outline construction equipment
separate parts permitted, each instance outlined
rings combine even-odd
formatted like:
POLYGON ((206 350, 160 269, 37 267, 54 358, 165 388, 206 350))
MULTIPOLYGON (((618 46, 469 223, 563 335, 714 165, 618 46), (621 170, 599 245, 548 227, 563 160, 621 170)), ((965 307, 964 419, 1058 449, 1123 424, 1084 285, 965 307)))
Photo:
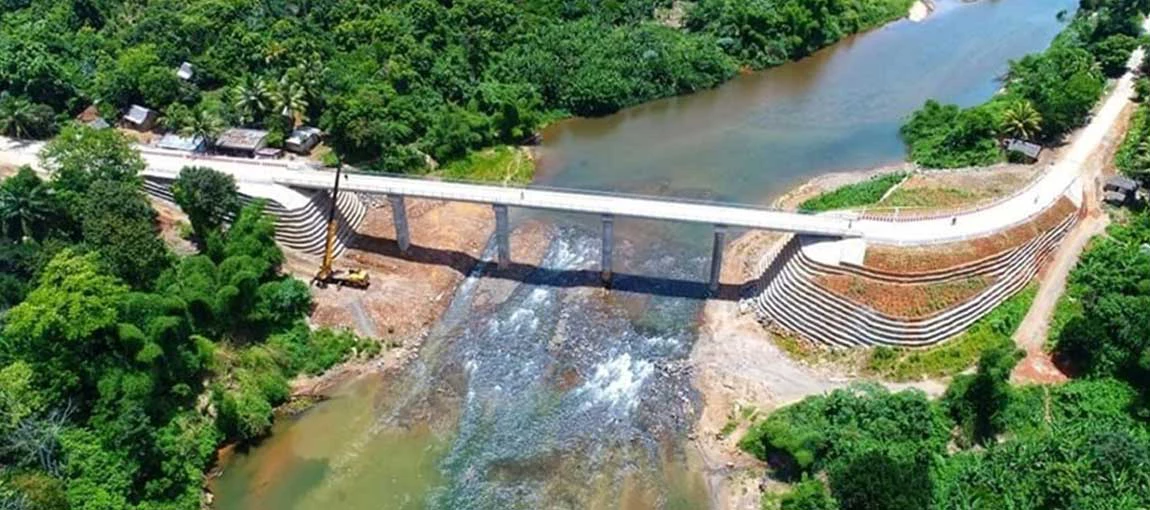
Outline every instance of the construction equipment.
POLYGON ((320 288, 324 288, 331 283, 342 287, 346 286, 365 290, 370 284, 370 274, 363 269, 332 270, 334 245, 338 229, 338 225, 336 217, 339 188, 340 181, 342 177, 342 160, 337 164, 335 182, 332 192, 328 217, 323 259, 321 267, 313 279, 313 283, 320 288))

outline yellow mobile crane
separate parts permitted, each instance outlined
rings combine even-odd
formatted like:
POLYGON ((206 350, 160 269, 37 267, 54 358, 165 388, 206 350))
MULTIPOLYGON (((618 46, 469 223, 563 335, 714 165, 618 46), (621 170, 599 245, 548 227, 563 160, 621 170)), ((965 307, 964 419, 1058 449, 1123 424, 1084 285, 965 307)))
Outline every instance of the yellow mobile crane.
POLYGON ((323 288, 330 284, 335 284, 341 287, 347 286, 362 289, 366 289, 370 284, 370 274, 361 269, 352 269, 345 271, 338 271, 332 269, 334 244, 338 228, 336 217, 339 186, 342 175, 342 160, 337 165, 335 182, 332 193, 327 225, 325 244, 322 264, 312 282, 319 287, 323 288))

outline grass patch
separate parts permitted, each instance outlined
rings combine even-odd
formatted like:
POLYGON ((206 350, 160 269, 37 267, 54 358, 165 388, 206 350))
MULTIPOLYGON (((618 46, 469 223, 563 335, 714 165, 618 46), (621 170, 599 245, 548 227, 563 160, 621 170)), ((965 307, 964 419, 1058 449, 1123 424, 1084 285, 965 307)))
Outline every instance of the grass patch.
POLYGON ((800 204, 799 210, 805 212, 818 212, 877 204, 888 191, 902 181, 908 175, 902 171, 873 177, 865 181, 844 186, 809 199, 800 204))
POLYGON ((948 207, 968 204, 972 200, 978 198, 978 195, 967 190, 952 188, 921 188, 906 189, 902 188, 896 190, 882 202, 882 206, 893 207, 911 207, 916 208, 939 207, 948 207))
POLYGON ((725 423, 718 433, 718 437, 721 439, 724 439, 730 436, 737 428, 739 424, 738 420, 731 418, 725 423))
POLYGON ((1014 342, 1011 337, 1028 311, 1036 295, 1037 287, 1032 284, 1000 305, 960 336, 938 346, 921 350, 882 347, 872 350, 865 366, 867 372, 890 380, 901 381, 916 380, 927 378, 949 376, 962 372, 976 363, 982 351, 1014 342))
POLYGON ((501 146, 470 153, 467 158, 452 162, 440 168, 435 174, 450 179, 467 180, 509 184, 525 184, 530 182, 534 175, 535 168, 534 163, 526 152, 516 147, 506 146, 501 146))

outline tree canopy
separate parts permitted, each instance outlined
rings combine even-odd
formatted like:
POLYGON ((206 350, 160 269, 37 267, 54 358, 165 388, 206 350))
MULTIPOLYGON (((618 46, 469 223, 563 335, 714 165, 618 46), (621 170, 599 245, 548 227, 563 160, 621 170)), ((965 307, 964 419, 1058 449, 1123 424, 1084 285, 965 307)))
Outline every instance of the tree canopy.
POLYGON ((927 167, 949 168, 986 165, 1002 160, 1005 156, 1000 141, 1005 138, 1015 138, 1040 143, 1053 143, 1086 122, 1089 113, 1103 92, 1106 78, 1122 75, 1141 34, 1139 13, 1145 12, 1142 0, 1084 1, 1071 22, 1044 52, 1028 55, 1012 63, 1003 83, 1003 92, 985 103, 967 108, 951 105, 943 105, 931 100, 911 115, 900 131, 913 161, 927 167))
POLYGON ((54 178, 44 183, 27 167, 0 183, 0 367, 0 481, 0 503, 32 508, 106 510, 201 507, 203 472, 221 441, 243 441, 261 437, 271 424, 273 408, 288 398, 288 378, 299 372, 318 373, 357 351, 373 352, 379 345, 342 332, 312 331, 304 321, 312 305, 308 285, 279 271, 284 257, 274 242, 274 225, 258 202, 240 210, 234 182, 200 168, 183 171, 178 194, 194 215, 205 240, 198 255, 176 256, 159 236, 155 213, 141 189, 139 155, 116 133, 71 126, 45 150, 45 163, 54 178))
POLYGON ((307 121, 324 129, 343 158, 369 168, 397 171, 421 171, 428 155, 445 162, 492 144, 521 143, 550 119, 572 115, 600 115, 652 99, 710 88, 734 76, 739 66, 759 68, 802 57, 845 36, 903 16, 912 0, 729 1, 706 0, 690 8, 682 30, 658 21, 655 9, 671 5, 665 0, 635 0, 576 2, 552 0, 381 1, 365 4, 349 0, 315 0, 302 3, 243 0, 159 1, 143 5, 123 0, 81 3, 15 0, 0 12, 0 89, 10 93, 0 99, 0 131, 38 138, 52 134, 52 117, 69 118, 97 100, 106 116, 138 103, 166 114, 173 130, 212 138, 222 124, 267 128, 279 142, 294 125, 307 121), (174 72, 184 61, 193 65, 194 78, 183 81, 174 72))

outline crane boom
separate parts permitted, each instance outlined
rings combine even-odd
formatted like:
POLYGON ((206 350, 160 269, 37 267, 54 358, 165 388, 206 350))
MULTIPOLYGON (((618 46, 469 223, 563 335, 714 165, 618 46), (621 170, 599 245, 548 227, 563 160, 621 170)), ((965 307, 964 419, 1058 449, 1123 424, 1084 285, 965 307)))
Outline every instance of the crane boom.
POLYGON ((342 161, 340 161, 336 169, 335 182, 333 186, 326 228, 323 258, 320 268, 312 281, 318 286, 323 287, 330 283, 334 283, 341 287, 348 286, 364 289, 370 285, 370 275, 362 269, 352 269, 345 272, 338 272, 333 269, 334 246, 338 229, 337 214, 339 186, 342 178, 342 161))
POLYGON ((326 279, 332 275, 333 271, 332 266, 335 237, 337 233, 337 226, 336 217, 339 188, 340 182, 342 175, 342 162, 341 160, 336 169, 335 181, 333 186, 327 220, 325 241, 322 264, 316 278, 321 280, 326 279))

